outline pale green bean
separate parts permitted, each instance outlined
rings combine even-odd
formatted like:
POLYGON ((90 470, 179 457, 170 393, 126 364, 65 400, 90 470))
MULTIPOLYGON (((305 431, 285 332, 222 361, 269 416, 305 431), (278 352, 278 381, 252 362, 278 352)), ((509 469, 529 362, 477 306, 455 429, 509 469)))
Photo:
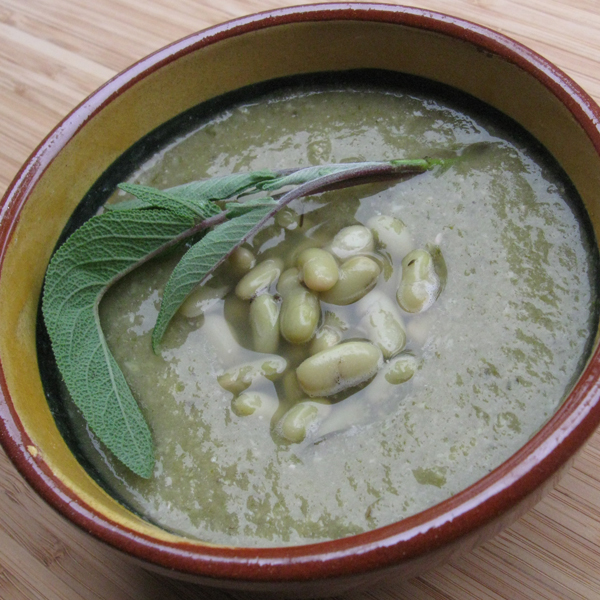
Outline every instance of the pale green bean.
POLYGON ((355 386, 368 380, 374 376, 383 363, 383 357, 380 349, 369 342, 352 341, 343 343, 323 351, 308 358, 297 368, 296 372, 300 386, 309 396, 330 396, 339 392, 355 386))
POLYGON ((280 305, 271 294, 262 294, 254 299, 250 306, 249 317, 252 335, 254 351, 271 354, 276 352, 279 344, 279 321, 280 305))
POLYGON ((341 229, 334 237, 328 249, 329 249, 334 256, 341 260, 345 260, 351 257, 361 254, 368 254, 374 252, 374 240, 371 231, 366 227, 362 225, 355 225, 341 229))
POLYGON ((395 262, 401 261, 414 247, 412 237, 406 225, 399 219, 385 215, 378 215, 369 219, 367 225, 373 233, 377 248, 389 254, 395 262))
POLYGON ((423 312, 432 306, 440 293, 440 281, 435 271, 434 264, 432 257, 426 250, 418 249, 410 252, 402 261, 402 276, 397 292, 397 302, 406 311, 410 313, 418 313, 423 312))
POLYGON ((338 266, 332 254, 324 250, 317 248, 311 248, 303 251, 298 258, 297 265, 300 270, 301 277, 306 286, 310 289, 317 292, 326 291, 332 288, 337 282, 339 278, 339 273, 338 266))
POLYGON ((388 359, 402 351, 406 343, 406 334, 402 318, 395 302, 389 299, 387 295, 377 290, 373 290, 370 294, 359 301, 357 309, 363 316, 360 322, 360 326, 366 332, 366 337, 382 350, 384 358, 388 359))
POLYGON ((229 369, 221 375, 217 377, 219 384, 225 389, 236 395, 244 391, 256 380, 262 377, 273 381, 287 369, 287 362, 282 356, 273 355, 256 361, 249 362, 229 369))
POLYGON ((364 296, 375 286, 378 277, 381 272, 381 268, 375 261, 368 257, 361 256, 357 256, 349 259, 340 266, 339 273, 339 278, 337 283, 329 290, 320 294, 320 298, 325 302, 337 305, 348 305, 358 300, 364 296))
POLYGON ((326 404, 312 400, 300 402, 287 411, 278 423, 276 430, 283 438, 293 443, 300 443, 304 440, 311 429, 314 429, 317 422, 323 419, 329 411, 330 407, 326 404))
POLYGON ((259 392, 243 392, 232 400, 232 409, 235 414, 240 417, 253 415, 265 418, 270 418, 276 411, 278 407, 278 402, 276 398, 267 394, 259 392))
POLYGON ((250 300, 261 291, 268 289, 270 285, 278 279, 283 269, 283 261, 278 258, 274 258, 265 260, 257 265, 244 276, 238 283, 235 290, 236 295, 243 300, 250 300))

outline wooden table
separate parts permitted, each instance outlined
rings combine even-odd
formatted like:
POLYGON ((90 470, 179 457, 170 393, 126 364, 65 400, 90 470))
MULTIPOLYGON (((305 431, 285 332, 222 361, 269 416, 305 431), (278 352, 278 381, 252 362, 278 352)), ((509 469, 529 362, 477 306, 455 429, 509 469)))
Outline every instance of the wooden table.
MULTIPOLYGON (((107 79, 153 50, 190 33, 225 20, 285 5, 279 0, 0 0, 0 185, 3 191, 28 155, 59 119, 107 79)), ((418 579, 346 596, 352 600, 443 599, 600 600, 600 431, 587 444, 559 488, 502 535, 472 553, 418 579)), ((30 599, 59 600, 150 600, 246 598, 244 594, 225 593, 161 578, 129 563, 60 518, 31 491, 2 453, 0 457, 0 597, 4 600, 30 599)), ((523 42, 558 65, 600 102, 600 0, 426 0, 412 4, 479 22, 523 42)))

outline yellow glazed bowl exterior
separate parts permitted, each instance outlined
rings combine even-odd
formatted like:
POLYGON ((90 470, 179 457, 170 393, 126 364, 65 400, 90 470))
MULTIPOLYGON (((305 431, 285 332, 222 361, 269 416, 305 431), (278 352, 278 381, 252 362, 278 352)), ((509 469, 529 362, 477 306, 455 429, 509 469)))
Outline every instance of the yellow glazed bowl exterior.
POLYGON ((176 115, 204 101, 251 84, 296 74, 353 69, 384 69, 424 77, 453 86, 506 113, 541 141, 562 165, 581 195, 598 239, 600 224, 600 140, 598 107, 566 76, 525 47, 481 27, 427 11, 394 6, 337 4, 293 8, 245 18, 204 31, 163 49, 114 78, 70 114, 45 140, 19 173, 4 199, 0 235, 2 246, 0 276, 1 440, 12 459, 37 492, 74 523, 150 567, 212 585, 308 595, 332 594, 392 574, 409 577, 495 533, 538 499, 600 421, 597 387, 598 358, 595 354, 573 392, 555 416, 523 449, 484 479, 442 504, 401 522, 362 535, 305 547, 260 549, 218 547, 178 537, 138 518, 102 490, 79 464, 60 435, 41 387, 36 346, 36 323, 39 299, 46 267, 63 228, 85 193, 105 170, 135 142, 176 115))

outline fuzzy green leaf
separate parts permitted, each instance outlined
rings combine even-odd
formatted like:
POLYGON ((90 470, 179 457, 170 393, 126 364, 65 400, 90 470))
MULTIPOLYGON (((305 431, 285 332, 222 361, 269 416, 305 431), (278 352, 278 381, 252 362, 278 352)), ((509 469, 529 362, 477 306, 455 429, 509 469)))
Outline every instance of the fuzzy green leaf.
POLYGON ((273 210, 274 203, 267 203, 266 205, 256 208, 250 212, 231 219, 215 228, 208 233, 185 254, 175 268, 165 288, 159 313, 153 333, 152 340, 153 347, 156 352, 168 325, 177 310, 194 287, 203 281, 208 274, 213 271, 261 220, 273 210))
POLYGON ((220 210, 218 206, 208 200, 188 197, 183 194, 179 195, 168 190, 162 191, 155 188, 129 183, 122 183, 117 187, 133 195, 144 204, 140 208, 150 207, 155 208, 165 209, 184 218, 191 219, 205 219, 218 213, 220 210))
POLYGON ((166 211, 148 210, 136 212, 109 212, 93 218, 76 231, 55 254, 47 271, 44 289, 42 310, 58 366, 73 400, 96 435, 126 466, 142 477, 150 477, 154 467, 153 445, 149 429, 117 363, 110 352, 101 329, 98 311, 99 303, 108 286, 122 274, 190 228, 192 221, 166 211))
POLYGON ((267 197, 261 197, 259 198, 253 198, 242 203, 236 202, 231 202, 226 204, 226 208, 228 212, 229 217, 232 218, 240 216, 258 208, 263 207, 268 207, 272 208, 278 204, 273 198, 267 197))
POLYGON ((274 191, 289 186, 304 184, 324 176, 335 173, 350 170, 357 167, 365 167, 382 164, 375 162, 366 162, 364 163, 343 163, 330 165, 310 167, 297 170, 291 173, 257 184, 257 188, 263 191, 274 191))
POLYGON ((200 180, 170 188, 168 192, 179 198, 190 199, 190 200, 197 199, 214 201, 225 200, 257 187, 261 183, 277 178, 277 174, 267 170, 242 173, 223 176, 205 180, 200 180))
POLYGON ((134 194, 135 198, 113 206, 103 214, 93 218, 76 231, 55 254, 47 270, 42 303, 42 310, 58 366, 73 400, 96 435, 126 466, 142 477, 150 477, 154 466, 153 447, 150 431, 121 371, 109 350, 101 329, 98 310, 101 299, 110 285, 147 260, 206 230, 210 231, 186 253, 173 272, 165 290, 152 341, 155 351, 172 317, 194 286, 205 281, 232 251, 257 231, 280 209, 296 198, 323 191, 341 183, 359 182, 366 177, 391 177, 418 173, 444 162, 426 159, 414 161, 394 161, 386 163, 360 163, 273 172, 265 171, 233 175, 195 182, 163 190, 123 183, 122 188, 134 194), (230 199, 241 194, 290 186, 294 188, 275 201, 267 197, 229 203, 223 212, 213 201, 230 199))

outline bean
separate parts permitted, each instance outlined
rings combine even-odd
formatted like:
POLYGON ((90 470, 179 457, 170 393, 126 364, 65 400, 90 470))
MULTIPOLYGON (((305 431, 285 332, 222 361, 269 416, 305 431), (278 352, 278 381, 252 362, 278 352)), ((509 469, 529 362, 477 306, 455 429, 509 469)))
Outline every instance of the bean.
POLYGON ((277 291, 280 295, 284 296, 289 292, 295 290, 299 287, 301 287, 300 278, 300 273, 299 268, 293 267, 285 270, 281 275, 278 281, 277 286, 277 291))
POLYGON ((287 403, 297 402, 306 396, 300 387, 297 378, 295 370, 290 369, 283 376, 281 383, 283 390, 283 397, 287 403))
POLYGON ((256 380, 262 377, 273 381, 287 369, 287 361, 283 358, 277 355, 273 355, 266 358, 251 362, 245 363, 227 370, 221 375, 217 377, 219 384, 225 389, 236 395, 244 391, 256 380))
POLYGON ((293 443, 300 443, 305 439, 307 434, 316 424, 317 420, 322 420, 329 411, 330 407, 326 404, 312 400, 300 402, 287 411, 276 426, 276 431, 285 439, 293 443))
POLYGON ((228 259, 228 265, 235 276, 240 277, 249 272, 256 264, 256 259, 252 251, 247 248, 240 246, 234 250, 228 259))
POLYGON ((271 294, 262 294, 254 299, 250 306, 249 317, 252 334, 254 351, 271 354, 276 352, 279 344, 279 316, 280 308, 279 304, 271 294))
POLYGON ((284 208, 275 214, 275 223, 279 226, 288 230, 292 230, 296 229, 299 225, 300 221, 300 216, 293 210, 289 208, 284 208))
POLYGON ((258 392, 243 392, 232 400, 232 409, 235 414, 240 417, 254 415, 261 417, 266 417, 270 418, 276 411, 278 407, 278 401, 270 395, 258 392))
POLYGON ((296 372, 300 386, 309 396, 329 396, 364 382, 373 377, 381 366, 383 361, 381 349, 368 342, 353 341, 343 343, 314 355, 307 359, 297 368, 296 372))
POLYGON ((402 354, 388 361, 380 370, 376 376, 366 389, 365 399, 372 404, 380 404, 388 400, 393 396, 399 393, 398 385, 406 382, 413 376, 418 367, 419 362, 416 357, 410 354, 402 354))
POLYGON ((292 344, 302 344, 308 341, 314 336, 320 317, 320 304, 316 295, 305 288, 299 280, 299 269, 291 268, 283 272, 278 282, 277 290, 282 297, 280 320, 280 331, 282 336, 292 344))
POLYGON ((311 248, 305 250, 299 255, 297 265, 300 270, 300 275, 306 286, 313 291, 325 291, 330 289, 337 283, 339 276, 338 266, 333 256, 327 251, 317 248, 311 248))
POLYGON ((403 354, 388 362, 382 372, 383 375, 388 383, 395 385, 403 383, 411 379, 418 367, 419 363, 416 357, 410 354, 403 354))
POLYGON ((341 260, 345 260, 351 257, 359 254, 370 253, 374 251, 374 242, 372 233, 367 227, 360 225, 356 225, 342 228, 334 237, 329 248, 332 254, 341 260))
POLYGON ((359 301, 358 311, 364 315, 359 324, 365 332, 368 339, 381 349, 385 359, 388 359, 402 351, 406 342, 406 334, 402 318, 395 303, 382 292, 375 290, 359 301))
POLYGON ((246 274, 238 283, 235 289, 236 296, 244 300, 250 300, 262 290, 267 289, 272 283, 278 279, 283 268, 283 261, 278 258, 265 260, 257 265, 246 274))
POLYGON ((370 258, 362 256, 356 256, 348 260, 342 264, 339 270, 339 277, 338 281, 330 290, 321 293, 320 297, 325 302, 337 305, 348 305, 358 300, 367 294, 375 285, 381 270, 380 266, 376 262, 370 258))
POLYGON ((297 264, 298 258, 302 252, 303 252, 307 249, 314 248, 319 248, 324 245, 317 240, 310 238, 303 238, 294 245, 287 254, 284 259, 286 268, 295 268, 297 264))
POLYGON ((410 313, 418 313, 427 310, 436 300, 440 291, 440 280, 435 271, 434 264, 431 254, 425 250, 420 249, 409 252, 402 261, 402 276, 397 292, 397 302, 406 311, 410 313))
POLYGON ((231 285, 211 281, 205 284, 197 286, 193 289, 179 308, 179 312, 184 316, 188 318, 195 318, 205 313, 209 308, 215 304, 221 299, 225 297, 231 288, 231 285))
POLYGON ((401 261, 414 247, 412 237, 405 224, 399 219, 385 215, 371 217, 367 223, 367 225, 372 231, 378 248, 388 253, 394 260, 401 261))
POLYGON ((308 342, 314 335, 318 325, 320 316, 320 304, 316 295, 303 287, 299 285, 296 289, 292 290, 284 295, 281 306, 280 327, 281 333, 284 338, 291 343, 296 344, 302 344, 308 342))

